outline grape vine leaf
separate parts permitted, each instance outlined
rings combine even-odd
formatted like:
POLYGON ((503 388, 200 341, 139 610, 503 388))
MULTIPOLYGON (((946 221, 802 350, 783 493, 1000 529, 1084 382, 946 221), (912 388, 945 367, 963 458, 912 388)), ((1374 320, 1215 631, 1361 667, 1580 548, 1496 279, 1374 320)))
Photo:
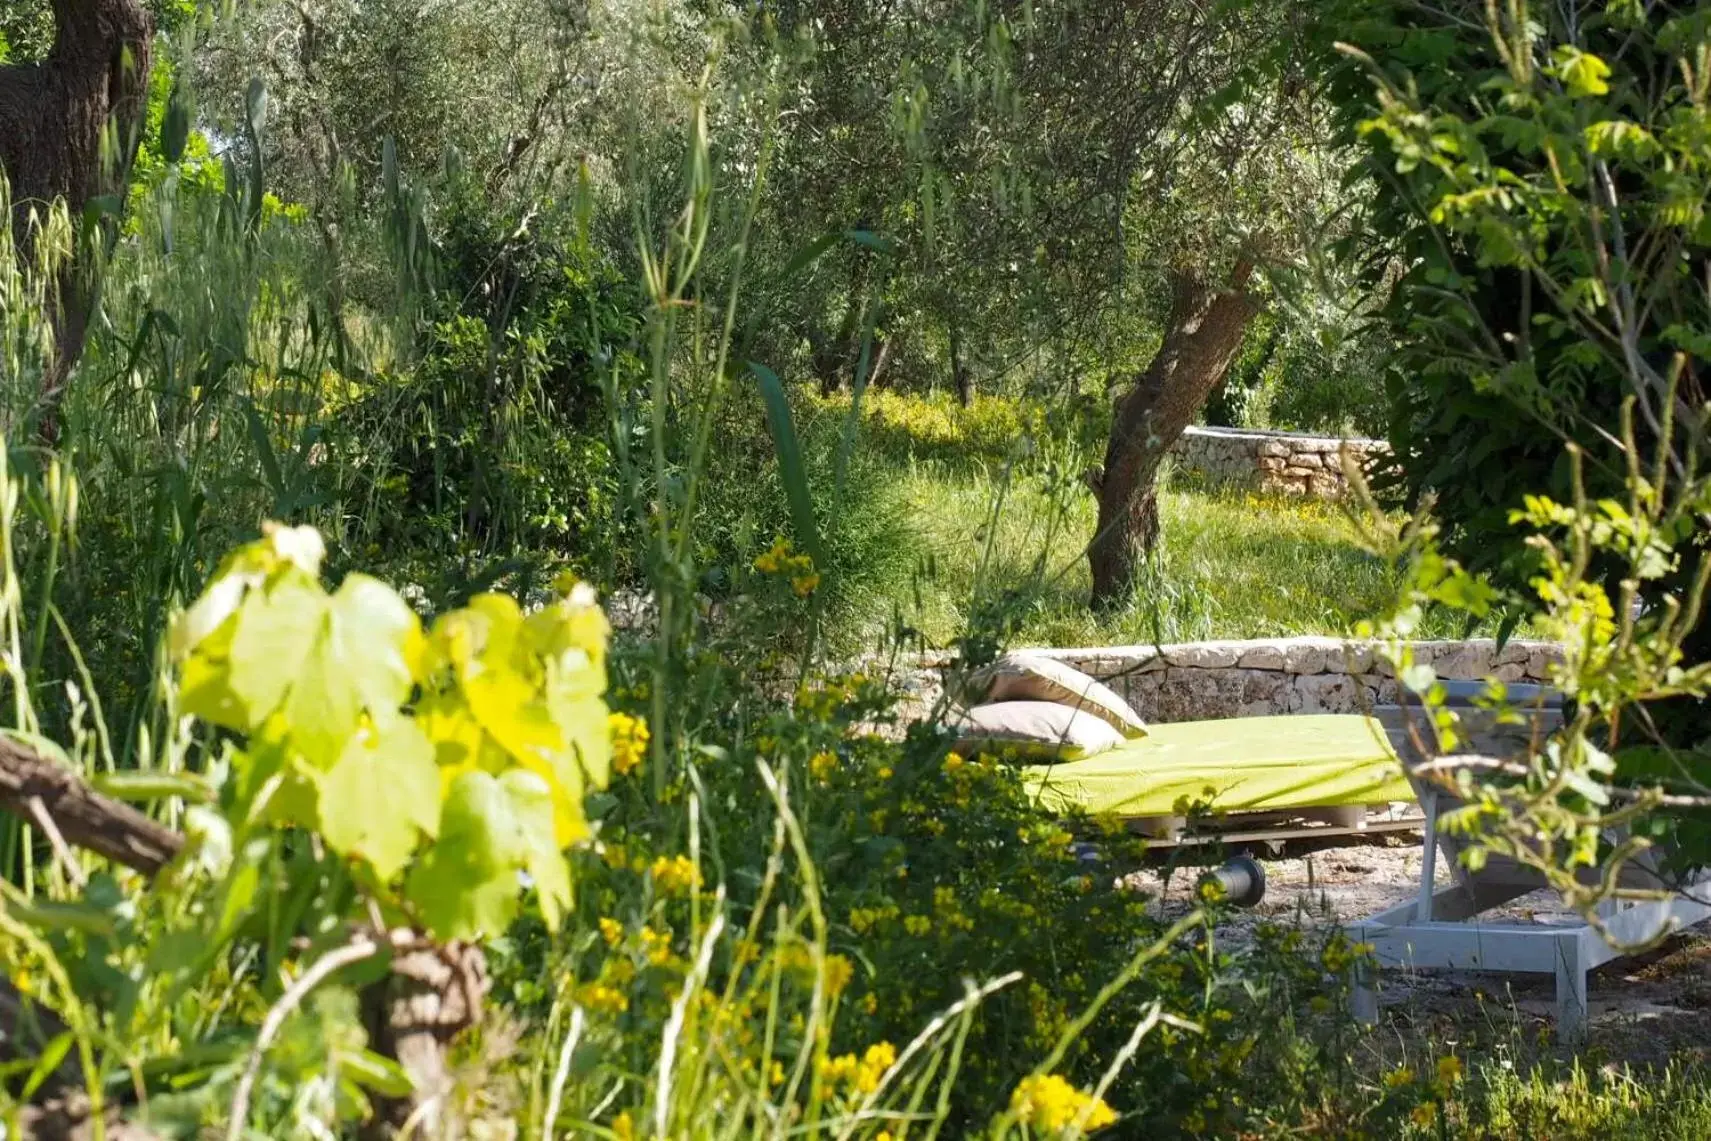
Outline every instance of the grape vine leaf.
POLYGON ((510 798, 524 848, 524 869, 534 881, 545 921, 550 929, 556 929, 565 911, 573 902, 568 864, 556 840, 553 795, 547 783, 537 773, 514 768, 499 778, 510 798))
POLYGON ((443 803, 439 837, 412 869, 406 881, 405 897, 416 906, 432 933, 441 940, 471 939, 501 934, 516 912, 520 870, 526 859, 524 840, 507 791, 496 777, 474 768, 460 773, 450 784, 443 803))
POLYGON ((400 718, 384 728, 377 727, 352 736, 333 765, 319 781, 318 815, 320 832, 331 847, 343 855, 365 858, 381 881, 389 881, 405 868, 421 834, 435 836, 440 824, 440 780, 432 743, 410 719, 400 718))

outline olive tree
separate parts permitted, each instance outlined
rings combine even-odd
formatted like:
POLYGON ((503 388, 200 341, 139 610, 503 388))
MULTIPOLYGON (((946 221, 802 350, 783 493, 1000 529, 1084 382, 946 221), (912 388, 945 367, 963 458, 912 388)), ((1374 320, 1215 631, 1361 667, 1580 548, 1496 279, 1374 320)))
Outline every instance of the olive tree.
MULTIPOLYGON (((91 208, 113 215, 121 210, 130 168, 139 143, 155 29, 154 18, 142 0, 52 0, 53 37, 44 58, 0 63, 0 169, 11 186, 13 242, 22 253, 31 249, 36 222, 50 204, 62 200, 75 220, 91 208)), ((53 435, 53 410, 85 341, 93 284, 88 258, 67 260, 51 295, 50 313, 56 351, 43 377, 38 403, 44 434, 53 435)))

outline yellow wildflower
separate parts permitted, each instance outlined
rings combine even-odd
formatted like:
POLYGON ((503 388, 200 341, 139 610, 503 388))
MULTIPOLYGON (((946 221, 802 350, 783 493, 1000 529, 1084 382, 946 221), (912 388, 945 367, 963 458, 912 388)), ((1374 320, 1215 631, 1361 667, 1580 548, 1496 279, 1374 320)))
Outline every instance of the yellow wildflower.
POLYGON ((608 731, 611 744, 613 769, 621 775, 626 775, 638 769, 642 764, 650 738, 650 732, 645 721, 620 712, 613 712, 608 715, 608 731))
POLYGON ((889 766, 883 766, 878 771, 877 775, 880 780, 890 780, 893 775, 893 769, 889 766))
POLYGON ((1011 1099, 1011 1108, 1021 1122, 1047 1134, 1055 1134, 1071 1126, 1085 1112, 1084 1130, 1090 1133, 1116 1122, 1116 1114, 1105 1102, 1079 1090, 1062 1077, 1055 1075, 1029 1075, 1016 1088, 1011 1099))
POLYGON ((805 598, 812 594, 819 584, 820 580, 819 574, 812 572, 791 577, 791 582, 794 592, 800 597, 805 598))
POLYGON ((774 1060, 770 1065, 768 1076, 768 1082, 770 1086, 775 1086, 780 1085, 784 1081, 785 1073, 781 1062, 774 1060))
POLYGON ((867 1094, 874 1092, 885 1074, 896 1061, 897 1055, 895 1048, 888 1042, 883 1041, 868 1047, 856 1069, 853 1079, 855 1087, 860 1093, 867 1094))
POLYGON ((1414 1124, 1423 1128, 1428 1128, 1432 1126, 1436 1117, 1436 1104, 1432 1102, 1424 1102, 1414 1107, 1410 1112, 1410 1118, 1414 1124))
POLYGON ((809 771, 814 779, 823 783, 827 781, 835 770, 837 762, 836 756, 828 751, 822 751, 813 755, 809 761, 809 771))
POLYGON ((659 857, 652 864, 651 873, 656 885, 662 893, 669 896, 686 895, 701 884, 699 867, 685 855, 671 858, 659 857))
POLYGON ((860 1006, 863 1013, 870 1016, 874 1015, 877 1011, 877 997, 873 992, 869 992, 861 998, 860 1006))
POLYGON ((817 1071, 823 1083, 830 1085, 838 1085, 849 1081, 855 1074, 858 1064, 854 1054, 846 1054, 838 1057, 822 1059, 817 1066, 817 1071))
POLYGON ((947 773, 955 773, 962 769, 966 762, 960 754, 952 752, 946 755, 943 767, 947 773))
POLYGON ((1414 1074, 1410 1068, 1403 1066, 1385 1074, 1382 1080, 1387 1089, 1395 1089, 1405 1086, 1413 1082, 1414 1074))
POLYGON ((904 923, 905 930, 912 935, 924 935, 931 931, 931 921, 928 917, 912 915, 905 918, 904 923))
POLYGON ((596 982, 587 984, 579 988, 577 993, 579 1003, 592 1012, 618 1014, 627 1011, 629 1004, 627 996, 615 988, 605 984, 596 982))
POLYGON ((1456 1083, 1462 1077, 1463 1069, 1460 1059, 1453 1055, 1449 1055, 1439 1059, 1436 1066, 1437 1078, 1439 1084, 1447 1086, 1456 1083))
POLYGON ((622 942, 624 932, 622 924, 615 919, 608 917, 601 917, 598 922, 599 929, 602 937, 609 947, 615 947, 622 942))
POLYGON ((643 946, 648 960, 653 966, 666 966, 674 957, 671 947, 671 936, 669 932, 659 932, 650 926, 642 929, 643 946))
POLYGON ((627 1110, 620 1113, 612 1122, 612 1132, 619 1141, 632 1141, 635 1135, 634 1123, 631 1114, 627 1110))
POLYGON ((853 965, 848 958, 840 954, 833 954, 826 958, 826 984, 829 991, 833 996, 840 994, 847 986, 853 976, 853 965))

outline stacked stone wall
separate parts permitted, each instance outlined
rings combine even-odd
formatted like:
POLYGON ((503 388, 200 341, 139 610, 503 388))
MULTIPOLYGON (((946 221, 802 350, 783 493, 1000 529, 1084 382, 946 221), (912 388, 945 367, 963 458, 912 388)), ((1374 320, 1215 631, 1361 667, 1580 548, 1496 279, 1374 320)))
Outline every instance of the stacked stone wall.
MULTIPOLYGON (((1040 651, 1112 685, 1146 721, 1166 722, 1304 713, 1354 713, 1399 703, 1398 683, 1373 642, 1322 637, 1290 638, 1040 651)), ((1548 685, 1550 668, 1561 660, 1560 648, 1553 643, 1512 640, 1499 649, 1491 639, 1461 641, 1424 641, 1411 643, 1415 662, 1431 665, 1440 678, 1459 681, 1495 677, 1509 684, 1548 685)), ((923 662, 923 668, 902 680, 912 702, 928 708, 941 690, 940 671, 945 663, 923 662)))
POLYGON ((1387 448, 1383 441, 1318 437, 1288 433, 1198 427, 1187 429, 1171 452, 1178 469, 1189 472, 1211 483, 1247 487, 1257 490, 1338 498, 1348 490, 1340 456, 1344 448, 1360 466, 1387 448))

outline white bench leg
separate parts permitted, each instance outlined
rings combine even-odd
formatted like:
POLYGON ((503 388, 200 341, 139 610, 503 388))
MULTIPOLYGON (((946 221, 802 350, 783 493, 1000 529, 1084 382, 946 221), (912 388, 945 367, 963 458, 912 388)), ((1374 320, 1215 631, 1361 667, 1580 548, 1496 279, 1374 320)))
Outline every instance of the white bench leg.
POLYGON ((1566 1045, 1579 1044, 1584 1038, 1587 1019, 1587 1002, 1586 967, 1582 955, 1581 932, 1564 935, 1557 940, 1557 959, 1555 967, 1558 1041, 1566 1045))
POLYGON ((1356 980, 1350 995, 1350 1007, 1351 1015, 1358 1024, 1366 1026, 1376 1025, 1378 1021, 1378 1005, 1375 985, 1372 980, 1356 980))

